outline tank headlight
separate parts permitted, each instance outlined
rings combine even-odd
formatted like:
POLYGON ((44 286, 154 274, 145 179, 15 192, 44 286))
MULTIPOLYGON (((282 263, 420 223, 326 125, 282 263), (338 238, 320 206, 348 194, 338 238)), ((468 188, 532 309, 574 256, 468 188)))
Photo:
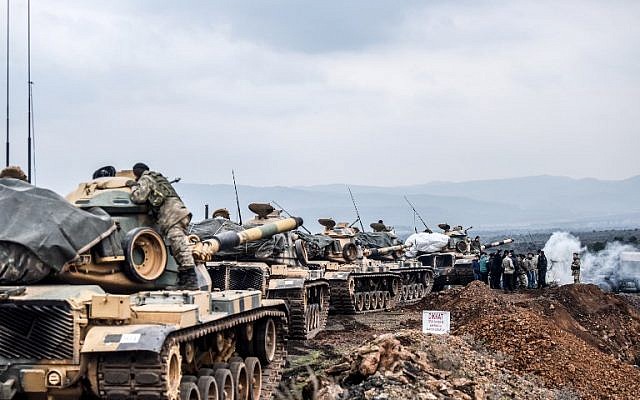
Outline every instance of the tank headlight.
POLYGON ((47 385, 50 386, 55 386, 53 387, 61 386, 62 382, 62 377, 60 373, 56 371, 50 371, 47 376, 47 385))

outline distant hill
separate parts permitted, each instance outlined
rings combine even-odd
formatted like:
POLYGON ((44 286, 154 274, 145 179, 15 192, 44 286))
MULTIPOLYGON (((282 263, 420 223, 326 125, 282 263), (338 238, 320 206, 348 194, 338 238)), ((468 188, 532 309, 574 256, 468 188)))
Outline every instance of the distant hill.
MULTIPOLYGON (((570 229, 585 228, 590 229, 636 227, 640 224, 640 176, 618 181, 610 181, 591 179, 576 179, 552 176, 536 176, 519 178, 463 182, 436 182, 419 185, 392 187, 382 187, 350 185, 365 225, 381 219, 401 230, 413 230, 414 216, 402 196, 407 195, 430 226, 434 227, 441 222, 471 226, 481 230, 524 229, 560 227, 570 229)), ((288 187, 271 187, 239 186, 238 190, 242 207, 243 218, 247 219, 251 217, 246 205, 251 202, 263 202, 276 201, 288 211, 305 219, 310 230, 318 231, 320 227, 316 222, 319 217, 332 217, 339 221, 355 221, 355 215, 346 184, 288 187)), ((181 183, 176 186, 197 219, 204 217, 204 204, 208 203, 212 212, 215 208, 226 207, 235 215, 236 211, 233 185, 218 184, 214 185, 181 183)), ((421 223, 416 221, 417 227, 421 228, 421 223)))

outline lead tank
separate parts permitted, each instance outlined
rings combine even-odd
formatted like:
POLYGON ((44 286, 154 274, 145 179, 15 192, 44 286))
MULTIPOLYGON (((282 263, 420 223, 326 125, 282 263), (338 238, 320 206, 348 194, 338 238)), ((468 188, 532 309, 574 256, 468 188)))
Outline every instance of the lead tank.
MULTIPOLYGON (((324 269, 316 264, 310 264, 307 257, 306 244, 297 231, 290 231, 273 237, 270 242, 258 243, 253 246, 240 246, 231 251, 218 253, 212 262, 207 263, 207 267, 214 281, 233 289, 258 289, 268 298, 285 300, 291 313, 290 330, 290 338, 304 340, 312 338, 325 327, 329 309, 329 283, 324 277, 324 269)), ((261 227, 271 223, 283 221, 280 210, 276 210, 269 203, 251 203, 248 208, 256 215, 243 226, 220 217, 197 224, 193 227, 194 232, 231 229, 240 230, 255 227, 261 227)))
POLYGON ((436 245, 437 249, 428 251, 420 251, 414 238, 434 236, 432 233, 420 233, 410 236, 405 243, 407 247, 423 265, 434 268, 435 277, 433 290, 438 291, 449 285, 465 285, 473 281, 474 277, 473 270, 473 261, 478 260, 481 251, 511 243, 513 239, 509 238, 488 244, 481 244, 479 240, 470 240, 467 233, 470 228, 465 229, 461 226, 452 227, 445 223, 437 225, 444 232, 434 235, 445 238, 444 244, 436 245))
MULTIPOLYGON (((118 177, 97 179, 82 185, 68 199, 81 208, 98 206, 91 213, 110 213, 113 226, 79 250, 77 256, 57 269, 47 265, 35 251, 28 255, 32 241, 0 243, 7 251, 0 252, 4 280, 23 281, 32 261, 38 263, 40 283, 0 287, 0 399, 76 399, 81 397, 109 399, 269 399, 277 386, 285 359, 288 312, 284 300, 264 299, 260 291, 225 290, 219 291, 170 289, 166 286, 175 283, 175 264, 163 241, 155 231, 145 208, 130 203, 127 173, 118 177), (26 273, 9 275, 5 271, 21 269, 26 273)), ((65 220, 76 220, 81 223, 63 231, 64 235, 48 234, 59 239, 58 247, 67 248, 70 242, 78 242, 72 231, 82 229, 82 217, 88 224, 93 218, 81 209, 76 216, 67 201, 51 192, 9 179, 0 179, 0 205, 3 211, 3 239, 13 229, 15 238, 25 238, 22 226, 30 222, 17 220, 26 204, 38 206, 53 218, 62 212, 65 220)), ((290 218, 237 233, 225 232, 205 241, 191 236, 191 248, 200 270, 219 251, 295 228, 303 222, 299 218, 290 218)), ((46 227, 49 221, 45 218, 34 222, 46 227)), ((56 252, 55 246, 50 246, 44 256, 56 252)), ((38 238, 43 244, 51 242, 38 238)))

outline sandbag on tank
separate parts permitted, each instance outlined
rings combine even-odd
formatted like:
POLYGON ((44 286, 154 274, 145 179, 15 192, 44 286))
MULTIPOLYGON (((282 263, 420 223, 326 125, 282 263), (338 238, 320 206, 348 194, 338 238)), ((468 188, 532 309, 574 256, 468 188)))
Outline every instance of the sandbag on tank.
POLYGON ((68 262, 74 259, 117 229, 110 216, 100 209, 84 210, 75 207, 62 197, 47 189, 38 188, 20 180, 8 179, 0 179, 0 253, 5 254, 0 265, 0 283, 32 283, 42 279, 52 270, 56 273, 68 262))
POLYGON ((405 241, 405 245, 409 246, 405 253, 407 257, 416 257, 420 252, 427 253, 437 252, 446 247, 450 239, 449 236, 438 233, 430 233, 423 232, 410 235, 405 241))

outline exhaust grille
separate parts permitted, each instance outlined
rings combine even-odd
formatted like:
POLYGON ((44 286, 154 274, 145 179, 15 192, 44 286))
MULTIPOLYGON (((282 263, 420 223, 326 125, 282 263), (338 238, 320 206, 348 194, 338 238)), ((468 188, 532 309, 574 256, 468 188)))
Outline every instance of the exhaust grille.
POLYGON ((44 360, 60 360, 73 358, 74 330, 74 324, 73 315, 67 303, 42 305, 38 304, 10 303, 0 303, 0 358, 9 359, 44 360))
POLYGON ((229 289, 234 290, 244 290, 253 289, 263 291, 266 287, 266 277, 263 272, 263 271, 257 268, 248 268, 238 267, 230 269, 229 284, 229 289))

